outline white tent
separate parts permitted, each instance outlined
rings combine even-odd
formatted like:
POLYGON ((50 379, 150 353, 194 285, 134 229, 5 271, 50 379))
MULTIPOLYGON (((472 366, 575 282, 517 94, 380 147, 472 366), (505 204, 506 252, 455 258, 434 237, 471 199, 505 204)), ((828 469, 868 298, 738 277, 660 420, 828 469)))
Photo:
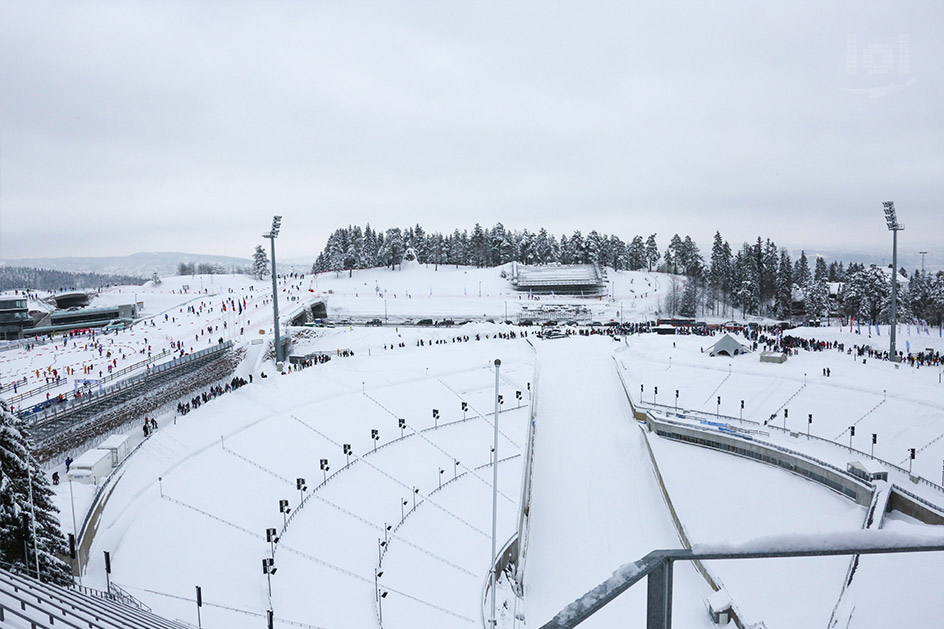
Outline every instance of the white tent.
POLYGON ((739 342, 731 335, 726 334, 708 349, 710 356, 722 355, 729 356, 736 356, 740 354, 747 353, 751 351, 750 347, 744 345, 739 342))

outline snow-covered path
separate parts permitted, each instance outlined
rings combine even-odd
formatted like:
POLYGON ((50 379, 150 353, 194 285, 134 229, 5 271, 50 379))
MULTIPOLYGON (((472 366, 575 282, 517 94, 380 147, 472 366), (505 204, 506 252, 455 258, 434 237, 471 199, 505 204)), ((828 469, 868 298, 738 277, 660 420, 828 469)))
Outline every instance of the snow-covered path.
MULTIPOLYGON (((610 576, 621 564, 638 559, 656 548, 679 548, 679 542, 659 491, 640 430, 633 418, 611 357, 614 343, 606 337, 549 341, 538 344, 538 386, 530 538, 525 577, 525 598, 527 627, 539 627, 569 603, 610 576)), ((678 565, 676 574, 674 614, 679 626, 696 627, 709 625, 700 598, 710 592, 690 566, 678 565)), ((583 624, 587 627, 641 627, 645 625, 645 584, 639 584, 583 624)))

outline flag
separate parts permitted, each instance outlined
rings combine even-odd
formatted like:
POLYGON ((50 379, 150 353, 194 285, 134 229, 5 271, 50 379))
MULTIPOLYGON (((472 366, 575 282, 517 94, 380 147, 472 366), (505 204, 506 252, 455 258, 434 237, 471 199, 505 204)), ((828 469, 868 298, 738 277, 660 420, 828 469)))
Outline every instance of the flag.
POLYGON ((869 337, 870 336, 872 335, 872 326, 871 319, 868 324, 869 337))
POLYGON ((877 323, 875 327, 876 329, 876 333, 879 337, 880 335, 880 327, 877 323))
POLYGON ((862 322, 858 321, 856 323, 856 332, 857 334, 861 334, 861 323, 862 322))
POLYGON ((907 341, 906 339, 906 351, 909 355, 910 353, 910 341, 907 341))

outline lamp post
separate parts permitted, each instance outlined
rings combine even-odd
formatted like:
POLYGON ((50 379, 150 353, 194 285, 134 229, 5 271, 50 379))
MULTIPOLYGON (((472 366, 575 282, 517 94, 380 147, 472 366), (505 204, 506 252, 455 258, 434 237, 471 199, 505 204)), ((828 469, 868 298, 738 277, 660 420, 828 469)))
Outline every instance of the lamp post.
POLYGON ((922 275, 924 275, 925 271, 925 255, 929 252, 925 251, 920 251, 919 254, 921 255, 922 261, 922 265, 921 269, 922 271, 922 275))
POLYGON ((274 321, 274 332, 275 354, 276 362, 280 370, 284 359, 280 342, 278 303, 278 297, 275 250, 275 240, 278 236, 282 216, 274 216, 271 229, 269 233, 263 234, 263 238, 269 239, 271 246, 271 264, 272 290, 274 321))
POLYGON ((855 435, 855 426, 851 426, 849 427, 850 433, 850 438, 849 436, 850 441, 849 446, 851 450, 852 448, 852 442, 853 438, 855 435))
POLYGON ((874 446, 876 445, 877 441, 877 433, 873 433, 872 435, 871 448, 870 457, 871 455, 874 459, 874 446))
POLYGON ((491 541, 491 553, 489 561, 491 577, 490 598, 490 626, 495 629, 496 625, 496 590, 497 576, 495 572, 495 562, 497 535, 497 511, 498 451, 499 390, 499 371, 501 363, 500 359, 495 359, 495 387, 494 438, 494 452, 492 488, 492 518, 491 541))
POLYGON ((893 232, 893 246, 891 310, 890 349, 889 351, 892 362, 898 362, 896 347, 897 305, 897 291, 898 287, 897 276, 897 232, 904 230, 904 226, 898 223, 895 209, 893 201, 886 201, 883 204, 888 229, 893 232))

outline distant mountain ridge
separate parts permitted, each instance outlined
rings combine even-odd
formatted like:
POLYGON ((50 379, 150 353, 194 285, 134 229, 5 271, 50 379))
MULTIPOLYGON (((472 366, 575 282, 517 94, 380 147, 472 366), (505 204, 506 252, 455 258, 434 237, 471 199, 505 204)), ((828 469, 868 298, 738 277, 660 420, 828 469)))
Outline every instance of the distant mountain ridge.
MULTIPOLYGON (((148 280, 156 272, 161 276, 175 276, 180 263, 204 263, 221 266, 225 272, 239 271, 252 267, 252 259, 226 256, 176 252, 143 252, 122 256, 0 259, 0 265, 7 266, 32 267, 72 272, 138 276, 148 280)), ((310 264, 279 264, 280 271, 298 271, 310 269, 310 264)))

